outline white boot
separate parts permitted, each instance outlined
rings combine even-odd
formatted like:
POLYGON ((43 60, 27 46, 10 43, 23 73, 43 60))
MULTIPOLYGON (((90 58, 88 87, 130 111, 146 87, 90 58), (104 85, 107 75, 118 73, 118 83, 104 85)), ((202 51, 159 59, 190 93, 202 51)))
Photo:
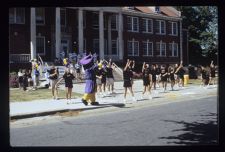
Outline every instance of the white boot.
POLYGON ((138 102, 137 101, 135 97, 132 97, 132 99, 134 102, 138 102))

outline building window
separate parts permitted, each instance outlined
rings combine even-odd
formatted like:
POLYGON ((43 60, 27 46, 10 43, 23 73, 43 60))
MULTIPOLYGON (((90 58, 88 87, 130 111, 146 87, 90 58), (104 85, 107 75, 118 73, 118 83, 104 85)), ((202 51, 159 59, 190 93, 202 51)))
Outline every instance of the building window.
POLYGON ((41 55, 45 55, 45 37, 43 36, 37 36, 36 39, 36 49, 38 54, 41 55))
POLYGON ((107 40, 105 38, 104 40, 104 54, 108 54, 107 44, 107 40))
POLYGON ((143 56, 153 56, 153 43, 148 41, 149 40, 143 42, 143 56))
POLYGON ((178 35, 178 31, 177 22, 170 22, 171 27, 170 31, 170 35, 174 35, 177 36, 178 35))
POLYGON ((166 34, 165 30, 166 24, 165 26, 165 21, 159 20, 157 20, 156 23, 156 34, 166 34))
POLYGON ((117 43, 118 45, 117 40, 112 40, 112 55, 117 55, 118 53, 118 48, 117 45, 118 47, 117 43))
POLYGON ((114 15, 111 16, 111 29, 113 30, 117 30, 118 16, 114 14, 114 15))
POLYGON ((36 24, 39 25, 44 25, 45 23, 45 9, 43 8, 38 8, 34 9, 36 10, 36 24))
POLYGON ((128 31, 134 32, 138 32, 139 30, 139 22, 138 17, 133 17, 129 16, 127 17, 128 31))
POLYGON ((9 23, 12 24, 25 24, 25 9, 23 8, 9 8, 9 23))
POLYGON ((66 26, 66 9, 61 8, 60 11, 60 17, 61 21, 60 21, 62 26, 66 26))
POLYGON ((173 42, 174 43, 169 43, 169 52, 170 52, 172 57, 178 57, 178 44, 173 42))
POLYGON ((94 29, 98 29, 99 27, 99 17, 98 13, 94 12, 92 14, 92 26, 94 29))
POLYGON ((94 39, 93 42, 93 52, 98 53, 99 53, 99 40, 98 39, 94 39))
POLYGON ((152 23, 152 19, 145 19, 144 17, 143 22, 143 32, 146 33, 152 33, 152 27, 153 29, 152 23))
POLYGON ((138 41, 134 41, 134 38, 132 41, 128 41, 128 56, 138 56, 139 54, 139 42, 138 41))
POLYGON ((156 45, 156 49, 158 53, 158 56, 166 56, 166 43, 161 42, 157 42, 156 45))

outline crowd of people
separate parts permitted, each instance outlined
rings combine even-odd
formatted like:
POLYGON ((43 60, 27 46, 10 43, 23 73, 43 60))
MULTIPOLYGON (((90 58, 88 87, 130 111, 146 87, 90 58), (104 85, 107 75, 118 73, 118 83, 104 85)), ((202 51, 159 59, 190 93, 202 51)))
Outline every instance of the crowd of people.
MULTIPOLYGON (((184 78, 185 70, 182 61, 178 64, 168 66, 162 65, 160 66, 156 64, 149 65, 149 63, 143 62, 141 73, 137 73, 135 70, 135 61, 127 59, 126 63, 121 74, 123 76, 124 98, 124 102, 126 102, 127 92, 129 90, 131 94, 133 101, 137 101, 134 95, 133 88, 134 83, 133 81, 134 77, 142 78, 143 82, 143 86, 142 99, 147 92, 149 99, 152 99, 152 90, 156 90, 156 87, 160 87, 160 83, 161 81, 161 86, 164 92, 168 90, 167 82, 170 82, 171 91, 173 91, 175 86, 180 87, 184 87, 184 78)), ((78 61, 74 63, 70 62, 69 58, 63 58, 63 64, 65 67, 65 71, 61 79, 59 76, 59 70, 53 64, 50 69, 46 70, 46 80, 48 80, 51 87, 52 95, 53 99, 58 99, 58 86, 63 79, 65 82, 66 99, 68 104, 72 103, 71 101, 71 97, 73 85, 73 80, 75 79, 78 81, 86 78, 81 77, 82 66, 78 61)), ((94 64, 96 68, 94 68, 94 86, 97 97, 103 97, 110 94, 115 94, 114 89, 114 77, 113 72, 117 67, 111 59, 107 62, 106 60, 95 60, 94 64)), ((18 73, 19 81, 19 87, 26 91, 28 86, 30 86, 33 81, 33 90, 35 90, 39 84, 39 77, 40 75, 39 64, 36 59, 32 63, 32 70, 23 71, 20 69, 18 73)), ((213 60, 209 66, 205 67, 201 66, 201 87, 205 87, 211 84, 215 85, 215 73, 216 69, 213 60)))

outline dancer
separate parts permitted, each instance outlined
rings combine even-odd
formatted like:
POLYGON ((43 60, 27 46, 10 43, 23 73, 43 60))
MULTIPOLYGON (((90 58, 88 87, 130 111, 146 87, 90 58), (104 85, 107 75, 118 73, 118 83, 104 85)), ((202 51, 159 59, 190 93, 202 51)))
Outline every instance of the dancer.
POLYGON ((57 87, 58 85, 63 78, 65 81, 65 88, 66 94, 67 104, 74 103, 72 102, 71 101, 71 96, 72 92, 73 84, 72 80, 75 78, 73 70, 71 68, 67 68, 65 71, 64 75, 63 76, 56 84, 57 87))
POLYGON ((152 77, 152 81, 150 89, 151 87, 152 89, 152 84, 154 88, 155 91, 156 89, 156 85, 157 77, 156 79, 157 71, 156 66, 154 63, 152 66, 151 72, 150 70, 152 77))
POLYGON ((149 65, 150 64, 146 64, 144 61, 142 68, 143 79, 143 83, 144 89, 142 93, 142 100, 144 97, 144 93, 145 95, 146 89, 147 89, 149 93, 149 99, 152 99, 151 92, 151 86, 150 88, 151 84, 150 83, 152 79, 152 76, 150 72, 149 65))
POLYGON ((96 70, 96 77, 97 91, 97 97, 98 95, 102 97, 103 97, 102 90, 102 81, 103 73, 102 75, 103 72, 102 65, 101 61, 99 64, 98 62, 98 68, 96 70))
POLYGON ((160 88, 160 83, 159 82, 161 81, 160 77, 161 79, 160 75, 161 71, 159 66, 158 65, 157 63, 156 65, 156 83, 159 88, 160 88))
POLYGON ((165 67, 163 65, 161 68, 161 75, 160 73, 162 84, 163 89, 164 87, 164 93, 166 91, 167 83, 168 74, 165 67))
POLYGON ((106 72, 107 70, 106 75, 106 81, 108 88, 108 94, 113 94, 114 92, 114 80, 113 71, 115 68, 112 64, 112 60, 110 59, 106 68, 106 72))
POLYGON ((103 96, 106 96, 106 75, 107 73, 106 66, 102 61, 102 79, 101 80, 104 94, 103 92, 103 96))
POLYGON ((97 67, 97 65, 94 65, 94 63, 92 55, 87 55, 89 56, 86 56, 80 60, 80 64, 84 66, 83 67, 85 71, 85 83, 86 83, 84 96, 82 98, 82 102, 86 105, 88 105, 89 102, 91 105, 98 105, 99 103, 94 100, 96 100, 95 96, 96 90, 96 78, 95 71, 97 67))
POLYGON ((124 102, 126 102, 126 100, 127 90, 128 88, 131 93, 133 100, 133 101, 137 101, 134 96, 133 89, 132 91, 131 85, 132 87, 131 80, 131 75, 129 67, 130 67, 131 61, 127 61, 126 65, 123 71, 123 76, 124 82, 123 86, 125 90, 124 95, 124 102))
POLYGON ((184 78, 185 70, 183 68, 183 61, 181 60, 180 64, 176 71, 174 72, 177 74, 179 81, 178 86, 180 87, 184 87, 184 78))
POLYGON ((174 74, 175 76, 175 71, 174 67, 171 67, 168 69, 169 73, 168 72, 171 83, 171 88, 173 92, 174 90, 175 81, 175 77, 174 74))
POLYGON ((201 66, 201 82, 200 87, 204 87, 205 89, 206 83, 206 70, 204 66, 201 66))

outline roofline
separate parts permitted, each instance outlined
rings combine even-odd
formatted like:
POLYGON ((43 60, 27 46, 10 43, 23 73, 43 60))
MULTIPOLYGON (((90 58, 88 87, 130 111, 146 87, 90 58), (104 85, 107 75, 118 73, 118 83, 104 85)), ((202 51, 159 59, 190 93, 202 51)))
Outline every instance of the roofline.
POLYGON ((150 17, 160 19, 158 18, 162 19, 166 19, 179 21, 183 19, 180 17, 172 17, 159 14, 147 13, 139 12, 132 10, 127 10, 123 9, 122 12, 123 14, 130 15, 135 15, 143 17, 150 17))
POLYGON ((101 10, 105 12, 119 13, 121 12, 122 14, 129 15, 135 15, 141 17, 150 17, 160 19, 164 19, 175 20, 177 21, 182 20, 181 16, 179 17, 173 17, 159 14, 155 13, 146 13, 140 12, 133 10, 129 10, 124 7, 66 7, 64 8, 77 9, 81 8, 83 10, 95 11, 99 11, 101 10))

